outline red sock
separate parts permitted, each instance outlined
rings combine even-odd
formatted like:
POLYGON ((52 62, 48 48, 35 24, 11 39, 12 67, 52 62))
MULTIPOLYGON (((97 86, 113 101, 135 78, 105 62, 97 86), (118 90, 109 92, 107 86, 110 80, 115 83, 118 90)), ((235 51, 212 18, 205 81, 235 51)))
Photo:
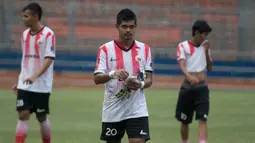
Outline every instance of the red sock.
POLYGON ((17 124, 16 131, 15 143, 25 143, 25 140, 27 136, 28 128, 28 123, 27 119, 26 121, 23 121, 19 120, 17 124))
POLYGON ((45 122, 40 123, 40 127, 41 135, 43 143, 51 143, 51 134, 50 123, 48 119, 44 121, 45 122))

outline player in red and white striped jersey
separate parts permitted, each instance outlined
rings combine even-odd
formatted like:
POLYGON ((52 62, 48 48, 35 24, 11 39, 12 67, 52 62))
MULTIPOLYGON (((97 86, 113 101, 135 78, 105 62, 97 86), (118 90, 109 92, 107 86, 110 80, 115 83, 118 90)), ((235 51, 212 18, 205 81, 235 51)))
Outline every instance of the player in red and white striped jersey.
POLYGON ((94 80, 96 84, 105 84, 105 90, 102 117, 102 129, 101 140, 104 140, 108 143, 120 143, 123 136, 126 130, 129 139, 129 143, 143 143, 150 139, 149 131, 148 112, 144 93, 144 89, 150 87, 152 84, 152 60, 150 47, 144 43, 134 40, 133 36, 134 36, 137 24, 136 16, 130 9, 123 9, 118 14, 116 27, 119 33, 119 39, 111 41, 101 46, 98 52, 96 66, 94 74, 94 80))
POLYGON ((14 85, 13 89, 17 96, 17 102, 16 107, 19 115, 19 119, 16 130, 16 143, 24 143, 27 135, 28 129, 28 122, 31 113, 35 112, 40 125, 41 136, 44 143, 51 143, 50 128, 50 123, 46 116, 49 112, 49 97, 52 90, 53 78, 53 61, 55 58, 55 36, 52 30, 49 28, 40 24, 40 20, 42 15, 42 9, 40 5, 36 3, 31 3, 23 9, 23 18, 25 26, 30 28, 24 31, 21 40, 21 44, 23 55, 22 54, 21 71, 19 77, 18 85, 14 85))
POLYGON ((181 42, 178 46, 177 51, 177 59, 179 63, 181 69, 185 77, 184 81, 180 89, 179 96, 176 109, 176 117, 181 123, 181 135, 184 143, 188 143, 188 138, 189 124, 192 123, 194 110, 196 113, 196 118, 199 122, 199 133, 200 143, 206 143, 207 135, 207 121, 209 110, 209 90, 206 81, 206 71, 212 71, 212 60, 210 52, 210 47, 207 38, 208 35, 212 30, 206 21, 202 20, 199 20, 194 23, 192 30, 192 39, 181 42))

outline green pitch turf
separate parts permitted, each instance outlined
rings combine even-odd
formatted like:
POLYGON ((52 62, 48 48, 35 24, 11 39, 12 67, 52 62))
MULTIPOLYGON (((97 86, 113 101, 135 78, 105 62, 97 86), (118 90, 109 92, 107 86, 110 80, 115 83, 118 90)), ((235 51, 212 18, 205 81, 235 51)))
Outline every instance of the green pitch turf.
MULTIPOLYGON (((52 143, 103 143, 99 140, 101 125, 101 108, 103 100, 103 90, 55 90, 51 97, 51 113, 50 118, 52 125, 52 143)), ((221 92, 211 91, 211 110, 209 118, 209 143, 250 143, 254 142, 255 128, 255 110, 255 103, 254 105, 255 97, 254 92, 221 92)), ((180 143, 179 126, 178 122, 174 118, 174 113, 178 90, 147 90, 147 99, 150 116, 150 123, 151 139, 148 143, 180 143)), ((15 97, 9 90, 0 90, 0 143, 14 143, 15 130, 17 119, 17 115, 15 111, 15 97)), ((39 130, 39 126, 34 115, 31 118, 29 125, 29 134, 26 143, 41 143, 39 130)), ((191 128, 190 139, 191 143, 197 143, 197 124, 195 121, 191 128)), ((123 143, 127 143, 125 135, 123 143)))

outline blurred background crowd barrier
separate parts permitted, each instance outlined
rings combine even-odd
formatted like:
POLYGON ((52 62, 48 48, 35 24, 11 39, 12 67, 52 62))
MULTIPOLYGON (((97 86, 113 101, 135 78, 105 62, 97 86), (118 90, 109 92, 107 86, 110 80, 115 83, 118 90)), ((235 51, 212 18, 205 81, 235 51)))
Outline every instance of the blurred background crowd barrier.
MULTIPOLYGON (((213 57, 214 72, 208 73, 209 77, 218 81, 227 81, 231 82, 235 81, 255 82, 255 21, 254 17, 255 11, 255 0, 40 0, 39 2, 42 6, 44 11, 42 23, 54 30, 56 36, 57 50, 57 56, 55 64, 55 72, 87 73, 91 76, 94 69, 96 59, 96 52, 101 45, 109 41, 117 38, 117 32, 114 26, 117 13, 123 8, 130 8, 138 15, 138 28, 136 34, 136 39, 146 43, 151 46, 154 60, 155 75, 169 77, 173 78, 181 75, 176 59, 176 48, 179 42, 191 38, 191 28, 194 21, 198 19, 202 19, 207 20, 212 27, 214 31, 210 34, 209 38, 212 43, 211 49, 213 57)), ((20 67, 21 50, 20 49, 20 37, 25 28, 22 21, 22 8, 32 0, 1 0, 0 5, 0 69, 9 72, 12 71, 18 71, 20 67)), ((6 73, 1 75, 6 76, 6 73)))

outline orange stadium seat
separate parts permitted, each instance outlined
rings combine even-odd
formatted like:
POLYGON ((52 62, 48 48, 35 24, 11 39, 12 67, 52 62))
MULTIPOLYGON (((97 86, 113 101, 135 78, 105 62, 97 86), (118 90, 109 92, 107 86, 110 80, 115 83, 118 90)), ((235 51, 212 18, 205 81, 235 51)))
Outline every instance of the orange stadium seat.
POLYGON ((170 5, 174 7, 182 7, 189 6, 194 4, 198 4, 200 7, 205 8, 213 8, 230 9, 236 9, 237 7, 237 0, 171 0, 171 1, 170 5))
MULTIPOLYGON (((104 2, 116 4, 141 4, 152 5, 156 5, 154 4, 159 5, 163 5, 170 4, 171 0, 129 0, 131 1, 123 0, 113 0, 107 1, 105 0, 104 2)), ((94 2, 99 2, 96 0, 89 0, 87 1, 94 2)), ((101 0, 100 2, 102 2, 101 0)))
POLYGON ((15 43, 20 43, 21 39, 22 33, 26 28, 24 26, 18 25, 14 25, 12 29, 12 37, 11 37, 14 42, 15 40, 15 43))
POLYGON ((237 0, 204 0, 206 5, 205 4, 205 8, 221 9, 226 9, 224 10, 229 9, 237 9, 237 0))
MULTIPOLYGON (((155 29, 149 28, 139 28, 136 33, 137 40, 140 40, 149 44, 161 46, 168 46, 170 45, 172 41, 176 41, 180 39, 181 35, 181 29, 177 27, 173 27, 169 28, 157 28, 159 29, 153 28, 155 29)), ((81 39, 92 39, 90 38, 99 39, 109 39, 107 40, 116 39, 118 35, 118 34, 114 26, 103 26, 77 25, 75 28, 75 32, 76 38, 81 39)))
POLYGON ((204 14, 200 17, 208 21, 210 21, 215 22, 224 20, 225 21, 229 23, 236 24, 237 24, 238 20, 238 15, 231 14, 227 15, 223 14, 225 15, 215 14, 204 14))
MULTIPOLYGON (((12 29, 12 33, 18 34, 21 34, 26 28, 22 25, 14 25, 12 29)), ((20 35, 20 36, 21 36, 22 35, 20 35)))
POLYGON ((168 18, 171 20, 183 21, 181 22, 185 21, 183 22, 188 21, 192 21, 192 14, 190 13, 174 12, 170 12, 172 13, 169 13, 168 18))
POLYGON ((48 24, 48 25, 54 32, 57 36, 62 36, 66 37, 68 34, 68 28, 67 24, 61 23, 57 23, 59 24, 48 24))

